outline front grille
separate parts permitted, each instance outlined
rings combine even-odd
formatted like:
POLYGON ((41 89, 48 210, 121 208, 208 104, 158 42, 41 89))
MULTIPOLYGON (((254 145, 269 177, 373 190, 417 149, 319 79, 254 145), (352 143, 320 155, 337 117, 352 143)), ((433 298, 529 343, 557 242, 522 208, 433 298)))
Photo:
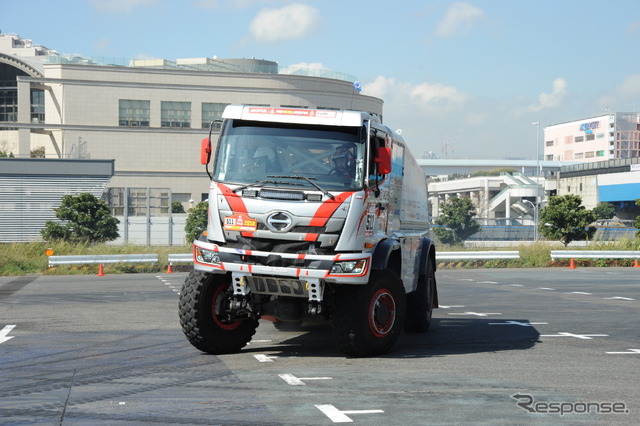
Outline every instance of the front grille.
POLYGON ((259 294, 279 295, 283 296, 304 297, 308 297, 308 292, 305 282, 298 280, 271 277, 255 276, 247 276, 245 278, 254 293, 259 294))

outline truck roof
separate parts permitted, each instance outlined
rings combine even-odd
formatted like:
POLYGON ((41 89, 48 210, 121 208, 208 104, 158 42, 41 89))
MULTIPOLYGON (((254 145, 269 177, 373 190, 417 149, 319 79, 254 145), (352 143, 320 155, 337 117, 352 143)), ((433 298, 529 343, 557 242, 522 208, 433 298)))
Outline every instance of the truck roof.
POLYGON ((244 105, 230 105, 226 107, 222 116, 223 119, 237 119, 257 121, 290 123, 358 127, 362 125, 365 120, 372 120, 377 122, 379 120, 369 113, 357 111, 347 111, 277 107, 250 106, 244 105))

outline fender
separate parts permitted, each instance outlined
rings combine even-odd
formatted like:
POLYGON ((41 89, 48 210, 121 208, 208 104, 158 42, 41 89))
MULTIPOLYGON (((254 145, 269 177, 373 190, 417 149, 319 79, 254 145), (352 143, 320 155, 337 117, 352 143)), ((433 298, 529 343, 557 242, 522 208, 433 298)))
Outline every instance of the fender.
MULTIPOLYGON (((426 275, 427 262, 429 257, 433 257, 433 262, 434 274, 437 266, 436 257, 436 250, 435 245, 431 239, 426 237, 421 240, 420 251, 421 251, 420 255, 419 275, 426 275)), ((439 303, 437 286, 437 282, 434 282, 433 308, 439 308, 439 303)))
POLYGON ((418 275, 425 275, 427 266, 428 257, 433 250, 434 272, 436 271, 435 252, 435 245, 431 239, 426 237, 421 240, 420 245, 420 261, 418 267, 418 275))
POLYGON ((372 270, 383 270, 387 269, 392 252, 396 251, 401 249, 401 245, 399 241, 395 239, 388 238, 383 240, 379 242, 376 248, 372 258, 372 270))

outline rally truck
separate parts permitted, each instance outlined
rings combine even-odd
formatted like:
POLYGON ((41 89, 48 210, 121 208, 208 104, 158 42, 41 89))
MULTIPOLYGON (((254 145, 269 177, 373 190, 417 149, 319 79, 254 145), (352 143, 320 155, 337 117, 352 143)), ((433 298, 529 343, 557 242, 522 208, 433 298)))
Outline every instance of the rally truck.
POLYGON ((365 112, 230 105, 224 111, 217 144, 212 143, 211 132, 201 143, 201 161, 210 177, 207 230, 193 244, 193 271, 187 276, 180 294, 179 313, 182 328, 189 342, 199 350, 213 354, 237 353, 251 340, 262 317, 283 326, 317 317, 331 322, 336 346, 350 356, 370 356, 385 353, 392 347, 403 330, 426 331, 430 326, 433 309, 438 307, 436 280, 435 245, 428 236, 428 206, 425 176, 398 132, 393 132, 374 115, 365 112))

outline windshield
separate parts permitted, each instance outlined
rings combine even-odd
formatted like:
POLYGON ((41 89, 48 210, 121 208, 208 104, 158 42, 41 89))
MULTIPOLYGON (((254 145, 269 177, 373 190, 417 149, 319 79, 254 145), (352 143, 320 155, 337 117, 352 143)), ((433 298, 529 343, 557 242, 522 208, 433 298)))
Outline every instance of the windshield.
POLYGON ((247 185, 259 182, 263 185, 292 187, 299 186, 311 189, 318 189, 313 183, 325 190, 356 190, 362 188, 364 169, 364 143, 360 141, 361 135, 367 134, 358 127, 319 126, 302 126, 290 124, 232 120, 224 126, 218 147, 213 179, 221 182, 247 185))

